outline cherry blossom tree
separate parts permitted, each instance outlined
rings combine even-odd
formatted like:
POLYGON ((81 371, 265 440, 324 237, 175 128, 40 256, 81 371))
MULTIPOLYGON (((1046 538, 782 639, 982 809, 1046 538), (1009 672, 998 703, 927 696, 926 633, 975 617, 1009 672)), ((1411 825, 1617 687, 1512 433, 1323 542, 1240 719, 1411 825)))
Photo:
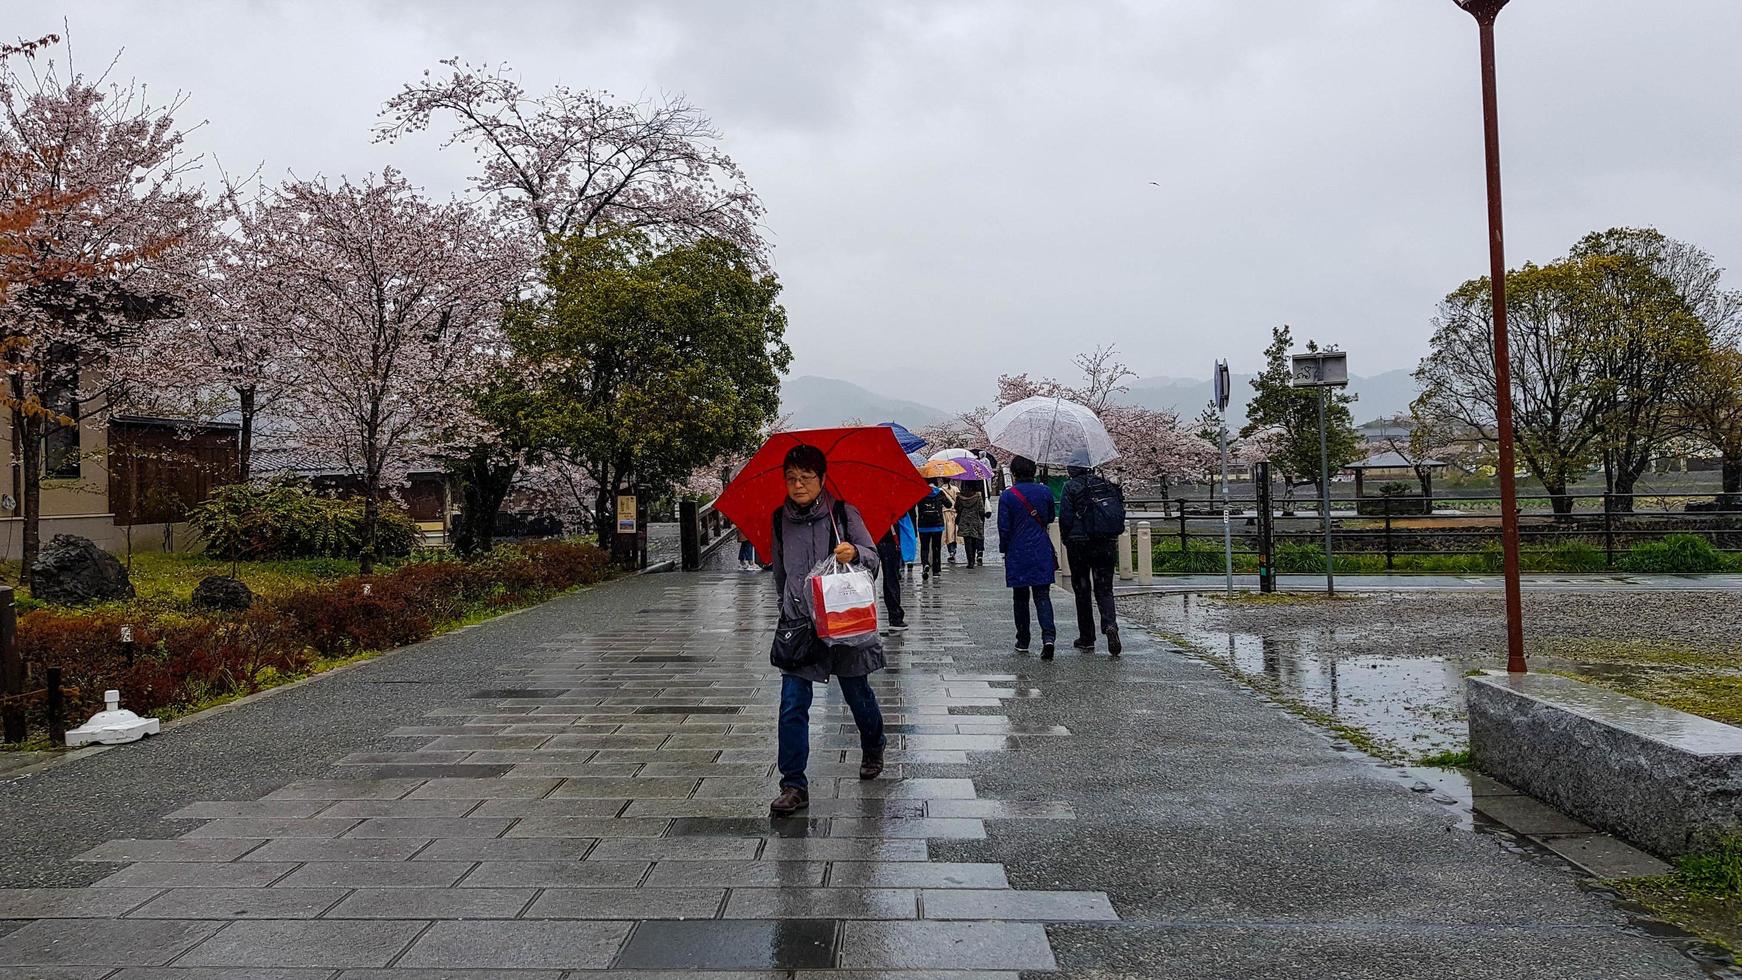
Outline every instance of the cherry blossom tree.
POLYGON ((0 311, 0 342, 7 382, 0 398, 18 436, 23 522, 22 548, 25 579, 38 552, 45 437, 76 425, 92 407, 105 408, 124 379, 125 351, 142 342, 153 325, 180 315, 182 306, 173 286, 176 268, 191 260, 190 235, 202 221, 201 192, 184 183, 198 163, 184 152, 185 132, 174 123, 184 99, 154 105, 138 82, 111 83, 106 74, 89 78, 73 66, 35 60, 58 37, 0 47, 0 178, 8 201, 30 202, 31 222, 8 230, 7 289, 0 311))
POLYGON ((452 115, 456 127, 444 145, 466 144, 478 154, 482 168, 473 183, 547 243, 611 228, 636 228, 667 244, 712 237, 732 241, 753 258, 765 258, 767 249, 757 226, 764 210, 739 167, 717 147, 721 136, 704 113, 680 98, 640 103, 620 103, 608 93, 557 87, 535 98, 513 79, 507 66, 474 65, 454 58, 442 61, 445 77, 427 71, 386 103, 376 140, 388 142, 430 127, 437 114, 452 115))
POLYGON ((1033 396, 1062 397, 1091 408, 1107 429, 1121 455, 1119 459, 1101 468, 1106 474, 1116 476, 1132 488, 1165 491, 1176 482, 1205 472, 1220 452, 1182 424, 1177 413, 1120 403, 1118 396, 1128 391, 1124 381, 1137 375, 1117 359, 1117 349, 1108 345, 1078 356, 1073 361, 1083 373, 1081 384, 1071 386, 1050 378, 1035 380, 1026 374, 1001 376, 998 380, 998 405, 1002 407, 1033 396))
POLYGON ((521 285, 527 266, 526 253, 474 208, 463 203, 435 204, 422 197, 391 167, 360 182, 290 181, 247 222, 246 233, 266 272, 255 278, 256 302, 276 310, 284 325, 288 356, 301 364, 302 378, 297 397, 300 440, 339 461, 359 482, 366 498, 362 571, 372 572, 380 499, 416 464, 443 446, 474 434, 464 385, 496 360, 503 304, 521 285))
MULTIPOLYGON (((766 270, 769 250, 758 226, 764 210, 739 167, 719 147, 720 135, 704 113, 680 98, 636 103, 620 102, 607 93, 556 87, 541 95, 530 95, 505 66, 476 65, 454 58, 406 86, 385 105, 375 138, 388 143, 431 127, 438 116, 451 117, 454 126, 444 145, 469 145, 480 159, 474 184, 546 257, 558 254, 565 240, 624 230, 638 231, 663 248, 714 238, 734 243, 757 267, 766 270)), ((458 529, 465 541, 489 544, 489 528, 518 473, 537 453, 532 434, 507 424, 450 459, 465 488, 458 529)))
POLYGON ((259 191, 247 200, 238 186, 226 183, 224 192, 209 210, 207 223, 193 233, 196 260, 183 270, 176 284, 185 304, 185 315, 126 351, 128 363, 120 375, 130 383, 118 397, 129 410, 186 419, 190 431, 201 422, 234 416, 239 422, 238 479, 250 479, 260 419, 287 407, 300 385, 301 360, 293 356, 280 312, 262 297, 261 278, 271 273, 264 255, 249 236, 259 225, 264 193, 259 191))

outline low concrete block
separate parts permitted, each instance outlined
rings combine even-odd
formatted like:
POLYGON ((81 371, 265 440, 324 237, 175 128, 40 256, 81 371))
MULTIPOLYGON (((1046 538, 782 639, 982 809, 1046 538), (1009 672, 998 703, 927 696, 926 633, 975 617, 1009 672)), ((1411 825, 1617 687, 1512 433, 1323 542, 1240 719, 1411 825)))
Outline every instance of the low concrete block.
POLYGON ((1742 729, 1552 675, 1491 673, 1468 678, 1467 694, 1472 751, 1480 768, 1592 825, 1664 856, 1685 854, 1710 836, 1742 832, 1742 729))

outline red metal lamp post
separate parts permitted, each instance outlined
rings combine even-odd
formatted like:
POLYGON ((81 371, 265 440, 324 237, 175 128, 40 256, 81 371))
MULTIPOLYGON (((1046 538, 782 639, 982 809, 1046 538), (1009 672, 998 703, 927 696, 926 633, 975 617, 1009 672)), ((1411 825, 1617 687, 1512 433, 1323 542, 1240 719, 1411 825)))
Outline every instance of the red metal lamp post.
POLYGON ((1527 672, 1523 643, 1518 519, 1513 438, 1509 346, 1507 327, 1506 284, 1494 24, 1509 0, 1453 0, 1477 20, 1480 40, 1490 237, 1490 248, 1498 442, 1508 648, 1508 672, 1527 672))

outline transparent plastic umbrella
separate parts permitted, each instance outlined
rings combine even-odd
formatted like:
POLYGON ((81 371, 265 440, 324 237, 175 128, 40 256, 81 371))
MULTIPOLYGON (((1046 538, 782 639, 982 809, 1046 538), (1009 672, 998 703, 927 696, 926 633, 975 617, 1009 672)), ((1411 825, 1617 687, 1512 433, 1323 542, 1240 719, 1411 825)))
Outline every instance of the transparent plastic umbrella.
POLYGON ((999 411, 986 424, 988 439, 995 448, 1028 458, 1042 465, 1097 467, 1120 456, 1111 438, 1093 411, 1082 405, 1061 398, 1036 396, 1012 404, 999 411))

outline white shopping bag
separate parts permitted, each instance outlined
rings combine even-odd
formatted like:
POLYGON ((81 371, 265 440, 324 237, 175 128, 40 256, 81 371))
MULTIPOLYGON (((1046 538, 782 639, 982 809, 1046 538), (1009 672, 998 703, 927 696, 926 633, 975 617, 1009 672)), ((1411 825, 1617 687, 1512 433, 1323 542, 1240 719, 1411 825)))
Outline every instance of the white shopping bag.
POLYGON ((819 638, 836 642, 877 632, 876 587, 874 578, 868 571, 855 566, 839 564, 830 560, 811 575, 812 618, 819 638))

